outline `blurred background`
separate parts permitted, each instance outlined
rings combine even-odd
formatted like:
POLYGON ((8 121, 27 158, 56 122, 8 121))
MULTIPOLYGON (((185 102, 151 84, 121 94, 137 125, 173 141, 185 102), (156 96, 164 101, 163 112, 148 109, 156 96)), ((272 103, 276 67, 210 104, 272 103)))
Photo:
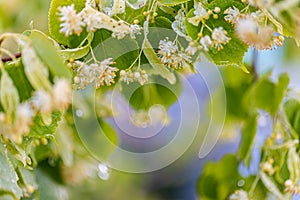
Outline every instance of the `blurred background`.
MULTIPOLYGON (((210 154, 203 159, 198 159, 199 146, 203 138, 203 134, 210 122, 204 117, 202 117, 197 135, 193 143, 180 159, 179 159, 166 168, 153 172, 145 174, 132 174, 115 171, 110 171, 110 178, 106 181, 96 177, 74 185, 67 186, 70 199, 113 200, 119 199, 126 200, 190 200, 197 199, 196 184, 201 172, 203 165, 209 160, 217 160, 227 153, 234 153, 238 147, 239 141, 238 133, 239 129, 231 126, 225 127, 224 132, 218 143, 210 154)), ((47 32, 47 14, 51 0, 0 0, 0 34, 6 32, 21 32, 32 27, 42 31, 47 32)), ((270 70, 274 70, 273 76, 276 78, 280 72, 286 71, 291 75, 291 85, 296 86, 300 84, 300 80, 297 76, 300 74, 299 59, 299 50, 295 45, 293 41, 288 41, 284 47, 277 50, 259 53, 258 72, 262 74, 266 73, 270 70)), ((201 76, 197 75, 190 75, 184 84, 191 84, 197 93, 197 97, 200 104, 201 116, 207 116, 207 106, 210 95, 205 82, 201 76)), ((179 116, 179 105, 176 103, 170 108, 169 113, 171 122, 167 130, 167 134, 158 138, 151 139, 149 146, 155 146, 155 143, 165 139, 174 137, 175 131, 173 131, 181 120, 179 116)), ((142 145, 129 136, 118 130, 118 134, 122 139, 122 146, 128 146, 138 152, 142 150, 148 146, 142 145)), ((250 49, 245 60, 251 64, 252 52, 250 49)), ((182 123, 187 123, 189 119, 182 119, 182 123)), ((47 192, 47 188, 41 188, 41 192, 47 192)), ((188 95, 184 89, 182 96, 188 95)), ((270 132, 270 130, 263 130, 264 134, 270 132)), ((143 141, 146 143, 150 141, 143 141)))

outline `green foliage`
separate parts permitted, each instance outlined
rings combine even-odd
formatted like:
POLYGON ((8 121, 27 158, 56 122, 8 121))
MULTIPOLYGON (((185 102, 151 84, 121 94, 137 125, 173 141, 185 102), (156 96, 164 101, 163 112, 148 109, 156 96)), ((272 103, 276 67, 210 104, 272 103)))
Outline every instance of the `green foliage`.
POLYGON ((296 133, 298 133, 299 136, 297 137, 300 137, 300 104, 298 100, 294 99, 290 99, 284 104, 284 108, 287 119, 290 125, 296 133))
POLYGON ((249 95, 246 99, 246 104, 251 107, 253 106, 259 108, 263 109, 267 111, 273 116, 276 114, 280 106, 285 94, 286 93, 289 82, 289 76, 286 74, 282 74, 279 78, 278 83, 274 83, 268 79, 267 78, 263 78, 260 80, 255 84, 253 84, 253 86, 250 91, 249 95))
POLYGON ((177 82, 173 85, 169 83, 165 80, 158 76, 156 76, 152 80, 156 82, 154 83, 149 83, 137 88, 132 95, 132 87, 128 88, 124 85, 123 93, 127 99, 128 99, 130 104, 134 109, 141 110, 147 110, 152 106, 156 104, 160 104, 166 107, 167 108, 169 107, 177 101, 182 91, 182 84, 179 78, 177 78, 177 82))
POLYGON ((257 115, 256 113, 249 117, 248 116, 247 122, 246 120, 242 130, 242 138, 239 150, 239 156, 243 161, 245 164, 245 165, 249 167, 251 161, 252 147, 253 146, 257 130, 257 115))
MULTIPOLYGON (((228 35, 231 39, 229 43, 225 45, 223 49, 219 51, 215 50, 211 50, 207 53, 211 59, 216 65, 223 66, 232 66, 241 68, 245 69, 243 62, 243 58, 245 53, 248 49, 247 45, 240 41, 236 36, 234 32, 234 28, 232 25, 225 21, 223 13, 227 8, 234 6, 237 8, 242 9, 244 5, 240 1, 234 0, 215 0, 210 3, 206 5, 207 9, 213 10, 215 7, 219 7, 222 13, 218 14, 218 20, 211 17, 206 21, 206 25, 207 25, 213 29, 214 28, 222 27, 226 30, 228 35)), ((203 25, 201 22, 198 27, 194 26, 188 22, 188 18, 195 16, 194 13, 194 9, 191 9, 188 13, 185 22, 186 30, 189 36, 195 40, 197 38, 201 28, 203 25)), ((204 29, 203 33, 204 37, 207 33, 209 35, 211 34, 209 30, 204 29)))
MULTIPOLYGON (((78 14, 85 6, 85 0, 52 0, 48 15, 50 37, 43 33, 33 29, 20 34, 5 34, 0 36, 0 56, 4 61, 4 67, 0 61, 1 76, 0 97, 1 102, 0 109, 0 200, 29 199, 54 200, 66 198, 67 186, 91 178, 91 172, 87 176, 84 172, 96 168, 98 161, 92 160, 85 148, 97 154, 102 158, 108 158, 120 142, 117 131, 104 116, 113 117, 111 105, 107 105, 106 99, 96 99, 100 108, 95 119, 98 126, 94 128, 88 115, 81 117, 78 123, 82 123, 87 133, 78 137, 71 112, 67 107, 54 105, 58 101, 71 100, 63 97, 66 91, 62 90, 55 93, 54 81, 57 77, 74 81, 74 88, 84 80, 86 84, 104 78, 114 80, 99 88, 99 92, 102 96, 120 86, 132 109, 146 111, 156 104, 160 104, 167 109, 177 101, 182 92, 181 76, 185 72, 167 67, 162 57, 176 64, 175 59, 191 59, 190 68, 194 70, 193 61, 203 54, 218 66, 227 66, 220 69, 224 81, 227 115, 225 123, 231 123, 240 128, 242 136, 239 149, 235 155, 227 155, 218 162, 210 162, 204 168, 197 187, 201 199, 226 199, 237 190, 246 191, 250 199, 266 199, 267 191, 282 199, 290 199, 292 195, 286 193, 285 182, 289 179, 297 183, 300 175, 299 140, 300 134, 300 100, 287 97, 289 78, 287 74, 282 74, 276 83, 268 76, 260 77, 255 71, 254 66, 246 66, 243 61, 244 55, 250 46, 238 39, 234 22, 230 23, 225 20, 224 11, 230 7, 238 8, 243 16, 239 16, 237 20, 261 10, 261 28, 274 27, 282 34, 279 27, 283 27, 283 36, 293 37, 299 45, 299 22, 295 13, 299 13, 299 6, 290 6, 280 10, 281 1, 275 1, 275 4, 265 8, 237 0, 212 0, 194 1, 188 0, 126 1, 125 13, 111 15, 102 6, 107 3, 110 8, 121 2, 110 0, 104 2, 96 0, 95 12, 100 12, 102 28, 88 33, 84 27, 82 34, 67 36, 60 32, 61 24, 59 13, 59 7, 74 5, 78 14), (264 110, 270 114, 273 126, 271 137, 267 139, 262 148, 259 172, 253 177, 241 177, 238 170, 241 160, 246 166, 250 165, 252 150, 257 132, 259 110, 264 110), (208 52, 199 41, 202 36, 211 35, 214 28, 223 27, 231 41, 219 49, 215 48, 218 44, 215 38, 208 52), (199 26, 193 25, 187 20, 194 16, 194 4, 200 2, 209 14, 209 18, 201 20, 199 26), (160 51, 157 46, 166 37, 175 42, 181 54, 177 55, 160 51), (139 80, 133 83, 119 85, 109 84, 129 74, 131 79, 138 79, 141 70, 145 71, 148 80, 145 84, 139 80), (16 52, 11 52, 1 43, 8 38, 13 39, 20 46, 22 58, 15 60, 12 55, 16 52), (46 102, 52 110, 44 113, 42 107, 48 105, 36 106, 34 100, 37 90, 46 92, 46 102), (81 69, 91 67, 91 63, 98 63, 103 70, 95 71, 88 69, 81 74, 81 69), (177 24, 185 35, 178 36, 171 26, 177 24), (115 64, 103 66, 101 60, 113 59, 115 64), (196 47, 196 54, 186 50, 188 44, 190 48, 196 47), (21 142, 7 136, 18 136, 20 130, 21 142), (23 110, 16 110, 21 103, 28 106, 23 110), (90 144, 87 148, 81 144, 86 140, 90 144), (138 34, 134 31, 144 31, 144 34, 138 34), (8 59, 3 56, 13 57, 12 62, 8 59), (265 163, 269 164, 267 168, 262 168, 265 163), (78 62, 85 64, 77 67, 78 62)), ((75 189, 72 198, 100 198, 87 194, 95 188, 85 187, 78 191, 78 186, 72 185, 75 189)), ((88 96, 94 88, 87 86, 87 90, 82 90, 80 104, 89 104, 95 96, 88 96)), ((3 14, 4 20, 0 20, 0 26, 5 25, 15 20, 7 20, 7 14, 3 14)), ((220 99, 219 90, 213 96, 213 104, 220 99)), ((128 192, 126 181, 122 188, 128 192)), ((218 108, 211 112, 218 114, 218 108)), ((0 12, 5 11, 0 7, 0 12)))
POLYGON ((55 132, 59 122, 61 119, 62 113, 57 111, 51 114, 51 124, 49 125, 45 124, 41 115, 37 115, 34 120, 34 124, 31 128, 30 134, 27 136, 31 137, 35 137, 40 138, 47 137, 52 138, 55 132))
POLYGON ((29 81, 28 80, 26 75, 24 71, 24 66, 22 62, 20 62, 16 64, 7 65, 6 63, 5 68, 6 68, 8 73, 12 80, 13 80, 14 84, 18 90, 19 98, 20 96, 20 101, 22 102, 30 98, 34 89, 32 87, 29 81))
POLYGON ((13 167, 6 154, 5 153, 5 147, 0 142, 0 161, 1 165, 0 172, 0 199, 2 199, 2 195, 6 196, 5 198, 9 199, 8 195, 9 196, 13 196, 14 199, 19 199, 22 195, 22 191, 18 185, 17 183, 18 179, 18 177, 13 167))
POLYGON ((125 69, 131 66, 133 62, 139 55, 139 47, 136 41, 132 39, 128 36, 120 40, 111 37, 111 32, 103 29, 98 31, 95 34, 94 40, 92 44, 95 47, 93 51, 96 58, 101 61, 108 58, 112 58, 116 63, 114 66, 121 70, 121 69, 125 69))
POLYGON ((234 192, 237 186, 237 182, 239 181, 238 168, 238 161, 235 155, 226 155, 220 162, 216 163, 211 162, 211 163, 206 164, 203 170, 201 177, 198 182, 197 187, 198 192, 201 198, 208 199, 214 199, 218 200, 225 199, 232 193, 234 192))
POLYGON ((71 79, 72 75, 70 71, 64 63, 58 52, 58 49, 43 35, 37 32, 32 32, 30 36, 32 40, 33 46, 35 50, 40 58, 48 67, 53 74, 59 77, 63 77, 69 79, 71 79))
POLYGON ((146 39, 147 40, 144 40, 143 48, 143 52, 147 58, 149 62, 154 69, 156 73, 169 81, 169 83, 174 84, 176 83, 176 79, 175 75, 171 72, 162 64, 154 51, 152 46, 150 42, 146 39))

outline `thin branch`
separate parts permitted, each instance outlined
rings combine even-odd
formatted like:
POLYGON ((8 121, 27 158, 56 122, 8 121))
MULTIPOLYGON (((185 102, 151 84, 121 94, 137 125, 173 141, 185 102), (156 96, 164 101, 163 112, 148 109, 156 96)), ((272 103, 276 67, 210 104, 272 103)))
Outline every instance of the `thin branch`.
MULTIPOLYGON (((1 58, 1 61, 4 63, 8 62, 13 61, 14 58, 13 58, 9 56, 1 58)), ((20 58, 22 56, 21 53, 17 53, 13 55, 15 56, 13 57, 17 58, 20 58)))

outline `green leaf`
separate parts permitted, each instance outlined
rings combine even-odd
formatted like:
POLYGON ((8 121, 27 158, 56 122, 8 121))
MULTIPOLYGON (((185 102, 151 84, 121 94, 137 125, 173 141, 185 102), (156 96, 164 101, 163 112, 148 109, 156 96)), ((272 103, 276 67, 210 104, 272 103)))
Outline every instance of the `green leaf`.
POLYGON ((247 74, 240 70, 240 69, 233 67, 226 67, 220 69, 222 73, 222 75, 224 82, 226 94, 227 114, 227 116, 236 119, 244 120, 247 116, 249 111, 249 106, 245 107, 243 103, 244 97, 247 92, 253 83, 253 77, 251 74, 247 74))
POLYGON ((174 6, 180 4, 182 4, 191 0, 158 0, 158 2, 166 6, 174 6))
POLYGON ((46 173, 41 170, 38 169, 34 172, 36 173, 37 181, 39 188, 39 199, 42 200, 59 200, 64 199, 63 195, 67 192, 62 186, 46 173))
POLYGON ((34 119, 34 122, 32 127, 28 136, 30 137, 34 137, 39 138, 48 137, 54 134, 58 125, 58 123, 61 119, 61 115, 63 115, 59 112, 54 112, 51 117, 52 119, 52 123, 48 126, 44 123, 42 118, 41 115, 37 115, 34 119))
POLYGON ((59 53, 57 48, 43 35, 37 32, 32 32, 30 36, 31 40, 32 38, 33 46, 34 48, 40 58, 48 67, 52 73, 52 74, 69 79, 71 79, 72 75, 70 71, 64 63, 64 62, 59 53))
POLYGON ((79 36, 75 35, 73 35, 67 37, 62 33, 60 33, 60 25, 61 23, 57 14, 58 12, 58 7, 67 6, 74 4, 75 8, 78 12, 82 10, 85 6, 85 1, 83 0, 52 0, 51 3, 49 12, 48 17, 49 23, 48 21, 49 27, 49 32, 52 37, 59 43, 69 47, 73 48, 77 47, 86 36, 87 34, 88 33, 84 32, 79 36))
POLYGON ((0 161, 1 165, 0 170, 0 194, 3 193, 8 193, 12 195, 14 195, 15 198, 19 199, 22 195, 22 191, 19 187, 17 183, 18 179, 18 177, 12 165, 8 159, 8 157, 3 153, 6 151, 5 148, 1 142, 0 144, 0 161))
POLYGON ((290 99, 284 104, 284 108, 285 114, 290 125, 295 131, 299 136, 300 138, 300 102, 295 99, 290 99))
MULTIPOLYGON (((223 12, 229 7, 235 6, 237 8, 241 9, 245 6, 239 1, 235 0, 215 0, 207 5, 207 9, 212 10, 216 7, 220 7, 221 11, 218 15, 218 19, 213 19, 212 15, 206 22, 206 25, 212 29, 220 27, 223 27, 224 30, 226 30, 228 35, 231 39, 229 43, 225 45, 223 49, 219 51, 215 49, 211 49, 208 53, 209 57, 216 65, 223 66, 232 66, 239 67, 243 69, 246 69, 243 63, 243 58, 245 53, 248 49, 248 46, 241 41, 235 36, 234 30, 234 26, 225 21, 223 12)), ((191 9, 187 15, 185 23, 186 30, 189 36, 195 40, 198 36, 202 23, 200 23, 198 27, 194 26, 188 22, 188 18, 193 17, 194 15, 194 9, 191 9)), ((208 29, 204 28, 203 35, 211 35, 211 33, 208 29)))
POLYGON ((2 73, 0 85, 0 96, 1 104, 5 112, 9 115, 13 114, 15 112, 16 108, 20 101, 18 91, 13 82, 11 78, 4 68, 1 71, 2 73))
POLYGON ((93 33, 89 33, 91 34, 88 34, 86 40, 87 40, 87 44, 84 44, 86 45, 71 49, 65 49, 60 51, 61 57, 62 57, 64 61, 72 59, 76 60, 82 58, 88 54, 90 52, 91 44, 92 43, 94 34, 93 33))
POLYGON ((175 85, 170 84, 159 76, 155 76, 153 81, 156 83, 154 83, 146 84, 142 86, 139 86, 138 83, 134 83, 138 88, 133 93, 133 95, 131 92, 132 88, 130 87, 123 87, 123 92, 122 92, 129 101, 130 104, 134 109, 139 110, 147 110, 152 106, 156 104, 164 105, 167 109, 169 107, 177 101, 182 91, 182 87, 181 82, 178 77, 178 80, 175 85))
POLYGON ((25 187, 26 188, 31 187, 28 189, 33 190, 31 189, 36 190, 38 189, 37 181, 36 183, 36 178, 34 172, 34 171, 27 169, 23 167, 18 167, 18 171, 20 176, 20 178, 25 187))
POLYGON ((198 181, 197 186, 197 191, 201 198, 214 199, 227 199, 227 197, 237 189, 237 183, 240 177, 239 175, 238 168, 239 163, 237 159, 234 155, 226 155, 218 162, 213 162, 207 163, 203 169, 202 175, 198 181))
MULTIPOLYGON (((93 43, 94 49, 93 49, 95 57, 100 61, 108 58, 112 58, 116 63, 115 66, 119 69, 127 69, 132 63, 139 55, 139 47, 136 41, 132 39, 128 36, 120 40, 111 37, 111 32, 103 29, 98 31, 97 31, 94 38, 97 42, 93 43)), ((90 57, 86 58, 89 59, 90 57)))
POLYGON ((268 79, 267 78, 263 78, 256 83, 251 90, 248 97, 244 99, 246 99, 246 104, 244 104, 250 108, 253 106, 263 109, 267 111, 273 116, 276 114, 280 106, 285 94, 286 93, 289 82, 289 76, 286 74, 282 74, 279 78, 279 80, 277 84, 272 82, 268 79))
POLYGON ((22 62, 19 62, 19 63, 11 65, 5 65, 6 70, 9 75, 13 81, 18 91, 20 97, 20 101, 22 102, 29 99, 32 95, 32 93, 34 90, 27 78, 27 77, 24 70, 24 66, 22 62))
POLYGON ((242 138, 239 150, 239 156, 246 166, 249 166, 251 161, 252 148, 254 143, 257 130, 257 115, 256 113, 251 116, 246 119, 248 120, 246 120, 242 130, 242 138))
POLYGON ((6 194, 2 195, 0 195, 0 199, 3 200, 14 200, 13 196, 6 194))
POLYGON ((168 80, 170 84, 175 84, 176 82, 176 78, 174 74, 167 69, 165 65, 161 64, 161 63, 154 50, 153 49, 152 45, 150 43, 146 38, 144 41, 143 47, 143 51, 149 62, 156 72, 159 75, 168 80))

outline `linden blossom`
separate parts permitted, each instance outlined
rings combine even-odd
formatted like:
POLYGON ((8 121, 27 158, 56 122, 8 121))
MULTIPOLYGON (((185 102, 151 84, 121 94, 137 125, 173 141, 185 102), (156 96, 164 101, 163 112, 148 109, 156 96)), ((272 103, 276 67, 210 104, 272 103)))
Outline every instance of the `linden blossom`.
POLYGON ((97 88, 99 88, 105 84, 109 87, 113 82, 114 84, 114 79, 116 76, 116 72, 119 70, 115 67, 114 67, 109 66, 115 64, 116 63, 112 61, 112 58, 108 58, 100 62, 90 64, 90 65, 87 64, 79 61, 75 61, 75 65, 78 67, 77 71, 77 75, 75 76, 74 81, 75 84, 78 89, 84 89, 87 85, 91 83, 97 88))
POLYGON ((60 28, 61 26, 60 32, 65 34, 67 36, 74 34, 80 35, 83 30, 83 27, 86 27, 87 31, 91 31, 93 32, 99 29, 103 28, 112 31, 112 36, 120 39, 124 38, 128 33, 133 37, 140 32, 140 27, 127 25, 124 21, 117 21, 109 16, 99 11, 94 8, 87 2, 85 8, 81 12, 77 14, 74 5, 59 7, 58 10, 59 11, 58 16, 60 16, 59 20, 61 21, 60 28))
POLYGON ((171 67, 175 69, 179 69, 186 66, 187 65, 192 62, 190 56, 185 53, 187 52, 179 51, 178 46, 173 42, 168 40, 170 39, 168 38, 165 39, 160 41, 159 43, 159 47, 158 56, 160 59, 160 60, 162 63, 167 65, 167 67, 171 67))
POLYGON ((148 75, 146 71, 144 70, 139 71, 135 71, 133 72, 132 70, 124 71, 126 70, 121 70, 120 73, 120 81, 122 81, 128 84, 133 82, 136 81, 143 85, 148 81, 148 75))
POLYGON ((63 23, 60 24, 61 29, 60 32, 65 34, 67 36, 72 35, 73 33, 77 33, 75 34, 80 35, 82 31, 82 27, 85 25, 81 18, 82 17, 78 14, 77 14, 73 3, 72 5, 68 6, 59 7, 58 9, 59 11, 58 15, 60 16, 59 20, 63 23))

